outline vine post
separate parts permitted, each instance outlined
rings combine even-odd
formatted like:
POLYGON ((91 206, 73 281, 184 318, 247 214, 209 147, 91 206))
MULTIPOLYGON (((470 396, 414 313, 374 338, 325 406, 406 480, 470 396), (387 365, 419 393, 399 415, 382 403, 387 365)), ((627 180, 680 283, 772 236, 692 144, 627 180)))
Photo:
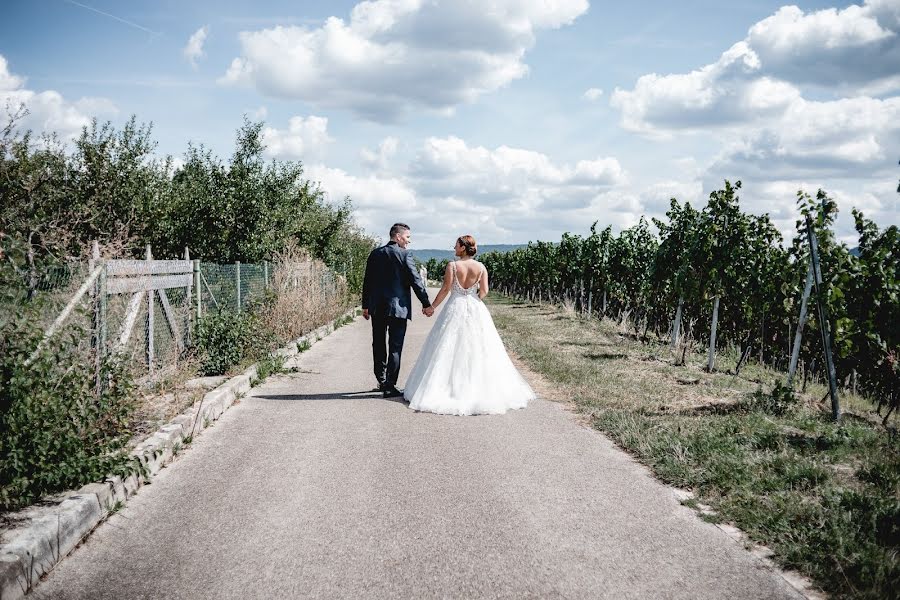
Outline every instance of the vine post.
POLYGON ((673 325, 671 336, 671 346, 674 351, 679 341, 680 335, 684 298, 683 293, 681 296, 680 294, 673 325))
POLYGON ((718 295, 714 297, 713 306, 712 320, 710 334, 709 348, 707 370, 709 372, 713 372, 715 360, 716 338, 720 298, 718 295))
POLYGON ((811 261, 807 273, 806 281, 802 297, 800 314, 795 334, 794 343, 792 351, 788 377, 788 386, 791 387, 796 373, 803 331, 807 320, 808 304, 809 297, 812 289, 814 274, 811 261))
POLYGON ((821 287, 823 282, 819 260, 817 240, 811 217, 807 214, 806 218, 812 265, 814 272, 814 279, 818 309, 820 327, 824 351, 832 409, 832 415, 835 421, 839 421, 841 416, 839 401, 837 393, 836 375, 831 348, 827 307, 823 300, 823 291, 821 287))

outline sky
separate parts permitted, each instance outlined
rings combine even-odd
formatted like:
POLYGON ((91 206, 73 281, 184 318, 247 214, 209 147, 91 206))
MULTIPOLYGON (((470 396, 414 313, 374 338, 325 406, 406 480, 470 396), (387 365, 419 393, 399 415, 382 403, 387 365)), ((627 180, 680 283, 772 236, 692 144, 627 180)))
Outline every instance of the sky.
POLYGON ((354 2, 195 0, 3 0, 0 24, 0 107, 24 103, 30 112, 21 126, 73 140, 92 117, 121 126, 132 115, 152 126, 158 154, 180 160, 190 144, 203 144, 224 160, 233 152, 235 133, 245 118, 263 122, 267 158, 302 161, 306 177, 319 183, 329 203, 351 198, 359 226, 384 239, 392 222, 411 225, 414 247, 448 249, 459 235, 472 234, 484 245, 558 239, 564 231, 586 234, 594 221, 618 230, 666 212, 671 197, 700 206, 726 180, 742 180, 741 204, 749 213, 767 213, 787 238, 795 227, 797 191, 827 190, 841 208, 836 233, 849 244, 855 241, 851 209, 855 207, 881 226, 900 225, 900 0, 867 0, 862 3, 802 2, 792 5, 762 0, 607 3, 584 0, 378 0, 354 2))

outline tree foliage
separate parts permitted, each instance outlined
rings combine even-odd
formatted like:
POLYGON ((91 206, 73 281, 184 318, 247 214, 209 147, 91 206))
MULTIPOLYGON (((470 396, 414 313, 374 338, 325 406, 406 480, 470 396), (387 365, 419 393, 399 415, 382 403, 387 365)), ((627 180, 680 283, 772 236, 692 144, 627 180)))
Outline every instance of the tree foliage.
POLYGON ((0 230, 9 239, 21 240, 27 247, 24 264, 16 265, 25 284, 33 290, 40 277, 40 266, 85 255, 94 239, 121 256, 143 257, 145 244, 151 244, 155 258, 181 257, 187 246, 193 258, 216 262, 258 262, 269 259, 287 246, 299 245, 332 268, 347 275, 352 290, 358 288, 366 255, 375 242, 354 223, 349 198, 336 205, 329 203, 316 183, 305 178, 301 162, 265 160, 261 123, 246 121, 237 131, 234 152, 226 163, 203 146, 189 146, 182 166, 176 168, 171 157, 157 158, 151 125, 139 125, 133 116, 119 132, 110 124, 91 123, 69 149, 53 136, 34 140, 30 132, 18 133, 13 116, 0 137, 0 230))

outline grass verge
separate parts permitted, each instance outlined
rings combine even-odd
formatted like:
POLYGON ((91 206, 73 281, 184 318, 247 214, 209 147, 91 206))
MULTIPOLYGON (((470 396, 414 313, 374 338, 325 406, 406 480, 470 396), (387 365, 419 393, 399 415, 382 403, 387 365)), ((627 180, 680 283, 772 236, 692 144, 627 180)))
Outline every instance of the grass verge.
MULTIPOLYGON (((771 548, 780 564, 810 576, 825 591, 838 598, 899 598, 900 592, 900 452, 897 435, 879 425, 856 398, 849 403, 857 412, 847 412, 843 424, 832 423, 819 386, 810 386, 807 395, 793 395, 777 384, 780 374, 757 365, 748 365, 737 378, 726 372, 703 372, 704 355, 689 356, 686 366, 675 366, 667 347, 660 343, 640 343, 614 322, 582 319, 565 310, 491 295, 489 302, 494 320, 505 342, 530 368, 544 376, 598 428, 647 465, 666 483, 693 490, 699 501, 714 508, 720 520, 734 523, 755 541, 771 548)), ((722 356, 718 364, 724 369, 734 357, 722 356)))

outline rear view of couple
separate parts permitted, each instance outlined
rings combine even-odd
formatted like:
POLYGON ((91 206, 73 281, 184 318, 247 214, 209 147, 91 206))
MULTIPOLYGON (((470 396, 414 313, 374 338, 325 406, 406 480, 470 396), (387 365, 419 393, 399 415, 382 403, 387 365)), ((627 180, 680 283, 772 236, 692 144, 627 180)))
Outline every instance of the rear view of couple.
POLYGON ((407 247, 411 237, 410 228, 401 222, 391 226, 389 243, 373 250, 368 257, 362 292, 363 317, 372 321, 374 373, 384 398, 404 396, 413 410, 454 415, 501 414, 510 409, 524 408, 536 395, 510 360, 483 300, 488 292, 488 274, 484 265, 474 259, 477 249, 475 239, 467 235, 458 238, 454 249, 457 259, 449 263, 444 274, 442 287, 432 303, 407 247), (446 301, 446 305, 436 319, 402 392, 396 388, 407 324, 412 317, 411 288, 421 302, 423 314, 429 317, 446 301))

